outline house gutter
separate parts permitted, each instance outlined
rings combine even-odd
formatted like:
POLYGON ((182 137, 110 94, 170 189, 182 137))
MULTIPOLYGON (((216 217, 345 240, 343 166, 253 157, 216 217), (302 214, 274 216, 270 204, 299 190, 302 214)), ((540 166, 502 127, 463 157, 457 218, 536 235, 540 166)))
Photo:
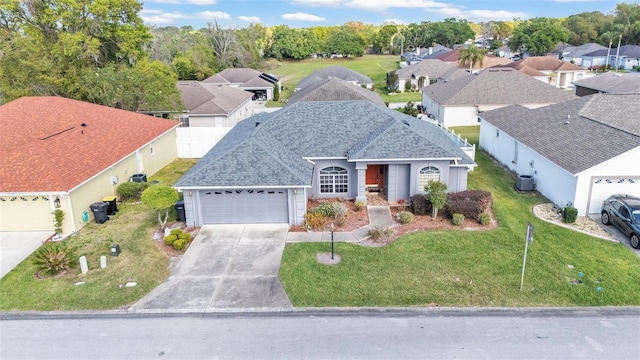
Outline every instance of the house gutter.
POLYGON ((262 189, 279 189, 302 188, 311 188, 311 185, 289 185, 267 186, 256 185, 254 186, 217 186, 214 185, 210 186, 174 186, 175 189, 180 190, 210 190, 219 189, 223 190, 228 189, 236 190, 241 189, 249 189, 253 190, 262 189))

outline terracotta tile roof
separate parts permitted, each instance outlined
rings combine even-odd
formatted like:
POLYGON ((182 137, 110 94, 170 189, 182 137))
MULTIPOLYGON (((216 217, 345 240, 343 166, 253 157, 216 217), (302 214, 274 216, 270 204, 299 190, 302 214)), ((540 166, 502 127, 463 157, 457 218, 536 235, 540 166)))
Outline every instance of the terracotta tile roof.
POLYGON ((37 192, 68 191, 100 172, 106 169, 135 151, 178 125, 176 121, 168 120, 112 108, 59 97, 24 97, 0 106, 0 192, 37 192))

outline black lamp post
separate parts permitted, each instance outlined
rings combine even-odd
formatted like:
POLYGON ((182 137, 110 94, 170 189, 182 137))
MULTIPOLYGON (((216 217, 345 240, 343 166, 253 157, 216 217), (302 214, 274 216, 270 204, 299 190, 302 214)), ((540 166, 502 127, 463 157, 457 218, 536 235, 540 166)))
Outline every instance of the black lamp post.
POLYGON ((335 224, 331 223, 331 258, 333 261, 334 257, 334 225, 335 224))

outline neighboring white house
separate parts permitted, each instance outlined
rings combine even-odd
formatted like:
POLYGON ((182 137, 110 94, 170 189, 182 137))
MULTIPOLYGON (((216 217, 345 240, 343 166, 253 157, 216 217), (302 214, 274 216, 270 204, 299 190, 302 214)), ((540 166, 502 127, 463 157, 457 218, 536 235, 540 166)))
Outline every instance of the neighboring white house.
POLYGON ((470 75, 446 82, 441 82, 422 88, 422 104, 427 115, 446 127, 476 125, 480 122, 479 113, 514 104, 520 104, 529 108, 534 108, 568 100, 574 99, 575 95, 539 81, 512 68, 497 68, 485 70, 478 74, 470 75))
POLYGON ((199 158, 203 156, 239 121, 254 115, 254 111, 252 99, 253 93, 226 85, 218 85, 193 81, 180 81, 177 85, 184 106, 186 111, 179 116, 183 127, 177 128, 177 138, 178 156, 182 158, 199 158))
POLYGON ((586 66, 602 66, 607 65, 615 69, 633 70, 635 66, 640 65, 640 45, 626 45, 619 48, 610 48, 612 49, 605 48, 583 55, 583 66, 590 64, 586 66))
POLYGON ((567 62, 573 63, 583 68, 587 68, 593 65, 597 65, 599 64, 594 64, 588 59, 583 59, 583 55, 596 51, 601 50, 607 50, 607 48, 599 44, 593 43, 588 43, 575 47, 568 47, 564 49, 562 53, 558 55, 561 60, 567 62))
POLYGON ((544 82, 559 88, 573 88, 573 82, 595 75, 593 73, 574 64, 557 59, 555 56, 531 56, 505 66, 511 67, 544 82))
POLYGON ((481 114, 480 147, 502 164, 518 175, 533 176, 536 190, 560 207, 570 205, 576 207, 579 215, 599 213, 602 201, 611 194, 622 193, 640 196, 640 122, 637 115, 640 111, 640 94, 595 94, 573 100, 531 110, 517 104, 481 114))
POLYGON ((274 75, 265 73, 249 68, 228 68, 202 81, 204 83, 218 85, 226 85, 239 88, 254 93, 253 100, 265 101, 274 99, 274 87, 281 88, 281 80, 274 75))
POLYGON ((468 75, 468 73, 452 64, 446 63, 437 59, 426 59, 395 71, 398 78, 398 83, 397 92, 404 92, 408 82, 412 89, 418 89, 441 81, 453 79, 468 75))

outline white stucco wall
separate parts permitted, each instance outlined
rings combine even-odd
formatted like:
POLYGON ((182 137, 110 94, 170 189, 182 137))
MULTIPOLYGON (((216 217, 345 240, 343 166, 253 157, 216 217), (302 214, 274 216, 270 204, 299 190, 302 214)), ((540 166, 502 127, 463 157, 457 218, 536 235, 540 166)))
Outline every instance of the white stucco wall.
POLYGON ((177 156, 180 158, 201 158, 231 130, 231 127, 197 127, 193 128, 189 127, 181 127, 176 129, 177 133, 176 144, 177 142, 177 156))

